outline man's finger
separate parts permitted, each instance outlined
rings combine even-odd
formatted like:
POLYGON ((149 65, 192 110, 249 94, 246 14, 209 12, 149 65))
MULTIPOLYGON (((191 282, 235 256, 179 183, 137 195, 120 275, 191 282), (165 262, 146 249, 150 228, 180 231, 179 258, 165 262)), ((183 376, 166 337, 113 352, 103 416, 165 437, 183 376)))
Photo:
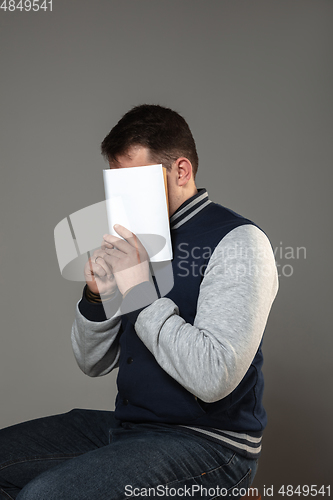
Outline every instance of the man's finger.
MULTIPOLYGON (((115 231, 123 238, 133 247, 138 251, 140 249, 144 249, 144 248, 137 236, 125 227, 115 223, 114 227, 115 231)), ((108 242, 112 244, 112 240, 107 240, 108 242)), ((124 251, 123 249, 119 247, 115 244, 116 247, 122 249, 120 250, 124 251)))
POLYGON ((98 276, 101 277, 105 276, 109 276, 112 274, 110 269, 109 267, 102 257, 97 256, 95 259, 90 259, 90 269, 93 273, 93 274, 98 276))
POLYGON ((125 253, 114 247, 111 249, 105 248, 105 254, 104 258, 108 264, 110 260, 110 264, 112 267, 113 263, 112 260, 115 259, 121 259, 126 258, 126 253, 125 253))
POLYGON ((138 240, 135 234, 123 226, 119 225, 120 224, 116 224, 113 226, 115 231, 123 238, 133 247, 138 248, 137 240, 138 242, 138 240))
POLYGON ((133 233, 129 230, 123 226, 119 224, 115 224, 113 227, 116 232, 123 238, 126 240, 129 240, 133 238, 133 233))
POLYGON ((114 245, 110 243, 107 243, 104 239, 103 242, 101 245, 101 248, 104 252, 106 249, 110 250, 114 248, 114 245))
POLYGON ((133 233, 129 232, 131 236, 126 239, 118 238, 118 237, 108 234, 106 234, 103 236, 105 248, 110 247, 108 248, 114 247, 121 251, 125 253, 128 253, 133 245, 130 243, 129 238, 133 238, 133 233))

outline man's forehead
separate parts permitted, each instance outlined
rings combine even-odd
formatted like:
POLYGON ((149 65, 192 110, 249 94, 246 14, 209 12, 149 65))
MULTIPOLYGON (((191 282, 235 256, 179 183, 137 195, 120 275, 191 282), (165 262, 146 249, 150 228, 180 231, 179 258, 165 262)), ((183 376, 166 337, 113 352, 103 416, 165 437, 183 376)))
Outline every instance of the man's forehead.
POLYGON ((110 168, 125 168, 137 166, 144 166, 150 163, 150 153, 149 149, 145 146, 137 145, 133 145, 125 151, 115 156, 115 158, 109 159, 110 168))

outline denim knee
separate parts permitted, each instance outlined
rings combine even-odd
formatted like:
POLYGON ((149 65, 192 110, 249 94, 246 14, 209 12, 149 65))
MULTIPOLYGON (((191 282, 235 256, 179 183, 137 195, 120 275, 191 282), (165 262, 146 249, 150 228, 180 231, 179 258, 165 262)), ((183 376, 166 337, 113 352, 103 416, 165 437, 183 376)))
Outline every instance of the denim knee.
POLYGON ((62 498, 61 494, 58 490, 56 485, 49 481, 48 478, 38 477, 29 483, 24 487, 16 498, 16 500, 54 500, 62 498))

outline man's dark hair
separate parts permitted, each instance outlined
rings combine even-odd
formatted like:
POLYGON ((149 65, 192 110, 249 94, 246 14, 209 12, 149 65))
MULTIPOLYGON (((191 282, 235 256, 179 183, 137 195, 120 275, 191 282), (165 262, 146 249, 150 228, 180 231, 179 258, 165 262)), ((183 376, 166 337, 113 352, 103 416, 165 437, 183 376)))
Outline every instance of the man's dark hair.
POLYGON ((105 138, 101 145, 101 150, 104 157, 110 161, 116 162, 118 155, 126 154, 131 146, 138 145, 144 146, 149 149, 151 161, 162 164, 165 168, 170 169, 173 162, 183 156, 191 161, 193 169, 193 176, 195 176, 198 166, 198 156, 194 139, 187 123, 183 117, 173 110, 157 105, 152 105, 144 104, 135 107, 125 114, 105 138))

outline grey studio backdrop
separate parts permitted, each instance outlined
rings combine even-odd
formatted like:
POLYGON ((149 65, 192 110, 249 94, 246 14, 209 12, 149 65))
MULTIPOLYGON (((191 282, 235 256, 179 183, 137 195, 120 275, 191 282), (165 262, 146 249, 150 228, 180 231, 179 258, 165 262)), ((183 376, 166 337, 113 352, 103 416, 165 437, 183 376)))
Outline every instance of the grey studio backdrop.
POLYGON ((270 236, 280 273, 280 289, 266 328, 264 346, 266 387, 265 402, 269 420, 255 484, 260 489, 274 485, 274 498, 280 485, 329 485, 331 480, 332 420, 332 223, 332 83, 333 2, 320 0, 182 1, 125 0, 119 1, 53 0, 53 12, 0 11, 1 61, 0 97, 1 101, 1 274, 0 427, 47 415, 64 412, 76 407, 114 409, 116 373, 97 379, 90 379, 78 369, 71 350, 70 333, 75 305, 82 293, 82 284, 65 280, 59 272, 52 232, 57 223, 70 214, 104 199, 102 173, 105 164, 99 151, 100 142, 118 120, 133 104, 158 103, 176 109, 188 120, 196 139, 200 161, 197 186, 207 188, 212 199, 254 220, 270 236))

